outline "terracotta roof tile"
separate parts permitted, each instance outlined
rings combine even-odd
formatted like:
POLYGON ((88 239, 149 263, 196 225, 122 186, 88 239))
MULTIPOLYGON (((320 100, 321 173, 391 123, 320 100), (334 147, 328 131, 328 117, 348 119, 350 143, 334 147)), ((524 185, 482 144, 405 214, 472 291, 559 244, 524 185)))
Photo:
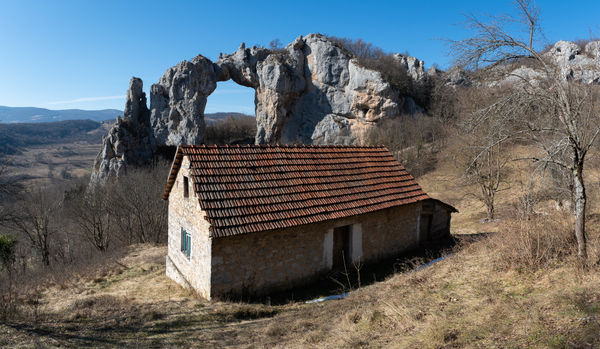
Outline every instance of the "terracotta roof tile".
POLYGON ((327 146, 284 146, 261 145, 251 146, 179 146, 163 196, 167 200, 184 155, 189 157, 191 178, 201 206, 211 226, 212 237, 220 237, 290 227, 357 215, 429 199, 415 180, 385 147, 327 146))

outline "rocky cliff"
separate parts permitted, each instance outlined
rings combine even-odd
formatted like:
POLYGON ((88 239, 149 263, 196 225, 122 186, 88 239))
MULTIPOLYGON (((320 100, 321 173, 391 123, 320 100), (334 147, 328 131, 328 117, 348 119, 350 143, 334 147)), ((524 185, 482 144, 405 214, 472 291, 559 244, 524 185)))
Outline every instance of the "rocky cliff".
POLYGON ((154 137, 150 126, 150 113, 147 106, 146 94, 142 91, 143 85, 141 79, 135 77, 131 79, 122 118, 118 116, 115 123, 104 138, 101 150, 96 158, 91 177, 91 182, 103 181, 119 174, 128 166, 142 166, 147 164, 153 159, 154 137))
MULTIPOLYGON (((257 126, 256 143, 352 144, 366 144, 369 131, 381 120, 394 117, 402 113, 413 113, 420 108, 408 97, 402 95, 376 71, 362 67, 350 52, 337 43, 320 34, 311 34, 305 37, 300 37, 283 49, 247 48, 243 43, 235 53, 220 56, 216 63, 200 55, 189 61, 184 61, 169 69, 150 90, 150 109, 148 110, 140 79, 132 78, 123 117, 110 131, 96 160, 92 180, 104 180, 121 172, 126 166, 150 163, 157 147, 202 143, 205 125, 204 114, 207 98, 216 88, 218 81, 234 80, 238 84, 255 89, 255 107, 257 126)), ((426 76, 422 62, 413 57, 396 54, 395 58, 404 66, 409 76, 416 81, 426 76)))
POLYGON ((556 63, 565 79, 572 79, 588 83, 592 83, 596 84, 600 83, 600 41, 592 41, 581 47, 575 43, 566 41, 559 41, 552 46, 544 55, 556 63))
MULTIPOLYGON (((566 80, 572 80, 590 84, 600 84, 600 41, 593 41, 581 46, 573 42, 565 41, 558 41, 544 52, 542 56, 547 62, 557 69, 561 77, 566 80)), ((544 79, 545 75, 542 71, 527 64, 522 64, 516 63, 512 65, 496 67, 491 76, 484 80, 484 84, 491 87, 525 83, 526 82, 534 86, 538 86, 539 82, 544 79), (502 77, 501 79, 495 78, 496 75, 502 77)))
MULTIPOLYGON (((299 37, 283 49, 247 48, 243 43, 236 52, 220 56, 216 63, 200 55, 189 61, 184 61, 169 69, 150 90, 150 110, 146 105, 146 97, 142 90, 142 80, 132 78, 123 115, 110 131, 96 160, 92 180, 102 180, 118 174, 129 165, 142 165, 151 162, 159 147, 202 143, 205 129, 204 112, 208 96, 216 89, 218 81, 234 80, 238 84, 255 89, 255 108, 257 128, 256 144, 272 143, 337 144, 356 145, 368 143, 368 133, 383 120, 407 113, 411 114, 423 110, 409 97, 405 96, 377 71, 366 68, 346 49, 337 42, 319 34, 311 34, 305 37, 299 37)), ((600 83, 600 41, 590 42, 582 48, 573 42, 559 41, 545 53, 545 57, 556 64, 566 79, 574 79, 592 83, 600 83)), ((433 68, 425 72, 423 61, 406 55, 396 54, 392 57, 414 82, 427 78, 437 78, 452 86, 470 86, 472 82, 464 71, 453 69, 446 73, 433 68)), ((483 84, 490 86, 518 81, 540 79, 540 74, 529 66, 505 67, 513 73, 503 80, 489 80, 483 84)))

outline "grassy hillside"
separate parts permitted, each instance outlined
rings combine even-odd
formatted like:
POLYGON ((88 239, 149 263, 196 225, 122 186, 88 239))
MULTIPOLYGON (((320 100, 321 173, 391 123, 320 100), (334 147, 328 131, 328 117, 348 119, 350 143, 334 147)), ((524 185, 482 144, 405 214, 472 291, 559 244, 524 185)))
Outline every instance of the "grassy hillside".
MULTIPOLYGON (((600 346, 600 266, 579 264, 572 253, 571 225, 569 212, 553 210, 551 203, 540 203, 538 213, 527 221, 514 218, 522 188, 519 184, 529 176, 527 167, 515 165, 510 177, 511 185, 500 198, 497 221, 489 223, 480 220, 485 214, 484 208, 468 196, 469 188, 455 186, 450 162, 438 164, 438 169, 420 179, 426 191, 457 206, 461 212, 454 216, 452 232, 459 233, 498 231, 458 245, 452 255, 436 264, 413 272, 398 272, 380 281, 353 291, 347 299, 311 304, 297 301, 275 306, 223 301, 208 302, 181 288, 165 276, 164 257, 167 249, 163 246, 135 245, 117 259, 108 258, 94 269, 83 271, 75 277, 53 283, 49 287, 24 295, 22 314, 0 324, 0 346, 120 346, 287 347, 324 347, 477 348, 486 347, 591 348, 600 346)), ((590 259, 594 261, 600 257, 598 208, 593 206, 590 218, 590 259)), ((597 198, 597 190, 591 187, 590 196, 597 198)), ((517 155, 521 149, 517 147, 512 151, 517 155)), ((598 174, 591 170, 592 179, 598 174)))
POLYGON ((192 346, 202 342, 202 346, 283 347, 378 347, 387 346, 417 348, 465 347, 558 347, 594 340, 598 343, 600 327, 597 318, 600 307, 600 277, 597 271, 584 271, 564 264, 547 271, 523 274, 498 270, 494 266, 493 251, 485 247, 485 242, 478 242, 464 248, 454 256, 418 272, 397 274, 386 280, 354 291, 347 299, 314 304, 292 303, 280 306, 231 302, 207 302, 183 290, 165 277, 164 260, 166 248, 141 245, 131 250, 127 256, 95 275, 85 276, 70 283, 49 288, 41 293, 39 299, 30 300, 29 315, 35 321, 12 319, 0 325, 0 346, 32 346, 42 343, 49 346, 192 346))

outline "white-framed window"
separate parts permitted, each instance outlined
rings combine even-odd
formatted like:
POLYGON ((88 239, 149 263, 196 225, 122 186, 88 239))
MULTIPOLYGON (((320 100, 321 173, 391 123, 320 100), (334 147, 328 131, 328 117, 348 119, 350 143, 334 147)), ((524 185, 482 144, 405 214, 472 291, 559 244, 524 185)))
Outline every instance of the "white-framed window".
POLYGON ((181 228, 181 252, 188 258, 190 258, 191 254, 191 236, 185 229, 181 228))

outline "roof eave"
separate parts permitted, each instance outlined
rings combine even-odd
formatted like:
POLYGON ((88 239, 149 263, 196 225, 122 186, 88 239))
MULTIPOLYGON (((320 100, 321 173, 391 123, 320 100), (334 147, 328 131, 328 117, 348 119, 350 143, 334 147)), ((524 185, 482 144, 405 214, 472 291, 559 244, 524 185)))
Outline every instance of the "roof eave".
POLYGON ((168 200, 171 191, 174 183, 177 177, 178 172, 181 166, 182 160, 184 155, 182 151, 180 146, 177 146, 176 154, 173 160, 169 174, 167 179, 167 183, 164 191, 162 195, 162 200, 168 200))
POLYGON ((430 200, 434 201, 445 207, 452 213, 459 213, 459 212, 456 208, 451 205, 444 202, 438 199, 431 198, 430 200))

